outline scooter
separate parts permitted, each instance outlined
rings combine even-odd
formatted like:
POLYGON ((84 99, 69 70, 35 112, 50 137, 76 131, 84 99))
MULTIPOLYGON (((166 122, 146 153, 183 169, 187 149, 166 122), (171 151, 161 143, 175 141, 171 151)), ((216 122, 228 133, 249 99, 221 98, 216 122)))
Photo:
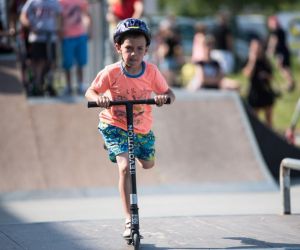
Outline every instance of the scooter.
MULTIPOLYGON (((133 106, 139 104, 155 105, 156 104, 154 99, 146 99, 144 100, 133 100, 111 101, 110 106, 120 105, 124 105, 126 108, 127 122, 128 144, 128 149, 129 165, 131 180, 130 208, 131 212, 131 232, 130 237, 126 238, 125 239, 128 245, 133 245, 135 250, 139 250, 141 236, 139 230, 139 220, 138 207, 137 196, 136 173, 135 157, 134 148, 134 137, 133 114, 133 106)), ((88 102, 88 108, 98 107, 97 102, 88 102)), ((170 97, 165 104, 170 104, 170 97)))

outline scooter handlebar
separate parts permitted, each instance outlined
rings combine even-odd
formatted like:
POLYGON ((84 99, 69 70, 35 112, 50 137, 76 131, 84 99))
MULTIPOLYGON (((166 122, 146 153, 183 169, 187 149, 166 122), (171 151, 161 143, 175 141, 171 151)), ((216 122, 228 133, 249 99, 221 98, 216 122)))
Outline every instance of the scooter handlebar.
MULTIPOLYGON (((110 105, 108 106, 124 105, 131 104, 133 105, 138 104, 142 104, 155 105, 156 103, 154 99, 152 97, 152 99, 134 100, 132 100, 110 101, 110 105)), ((96 102, 90 101, 89 100, 88 105, 87 103, 88 108, 92 108, 99 107, 96 102)), ((171 99, 169 96, 165 104, 169 104, 171 103, 171 99)))

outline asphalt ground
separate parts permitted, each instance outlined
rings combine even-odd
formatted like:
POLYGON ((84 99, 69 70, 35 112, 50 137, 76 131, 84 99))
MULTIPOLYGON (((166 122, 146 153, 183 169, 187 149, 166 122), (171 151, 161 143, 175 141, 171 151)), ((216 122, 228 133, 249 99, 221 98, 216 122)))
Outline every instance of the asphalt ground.
MULTIPOLYGON (((299 225, 300 215, 294 215, 287 216, 275 215, 233 215, 231 216, 209 216, 144 218, 141 222, 141 233, 144 237, 141 241, 141 249, 157 249, 161 250, 182 249, 296 249, 300 249, 300 241, 299 237, 300 231, 299 225)), ((62 250, 121 250, 133 249, 133 247, 127 245, 121 235, 122 227, 122 220, 91 220, 87 221, 61 222, 45 223, 0 225, 0 245, 2 250, 22 250, 26 249, 35 250, 49 249, 62 250)))
MULTIPOLYGON (((293 185, 291 189, 292 215, 282 215, 281 198, 279 191, 258 191, 204 192, 176 193, 166 190, 160 193, 141 189, 139 197, 140 231, 143 236, 141 249, 300 249, 300 185, 293 185)), ((50 249, 57 250, 132 249, 132 246, 127 246, 121 235, 124 221, 119 197, 114 190, 106 191, 88 190, 74 192, 52 193, 19 193, 1 196, 0 217, 0 250, 25 249, 33 250, 50 249)))

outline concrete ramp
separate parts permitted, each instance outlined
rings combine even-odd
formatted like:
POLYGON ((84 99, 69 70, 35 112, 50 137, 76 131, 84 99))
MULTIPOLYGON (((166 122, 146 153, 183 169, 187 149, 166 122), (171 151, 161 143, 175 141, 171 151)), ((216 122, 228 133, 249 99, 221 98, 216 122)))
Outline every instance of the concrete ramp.
POLYGON ((0 178, 0 191, 10 191, 18 189, 44 188, 45 186, 43 171, 39 156, 38 148, 36 142, 36 136, 35 132, 32 128, 32 121, 30 109, 23 95, 0 95, 0 108, 1 112, 0 133, 0 167, 1 171, 0 178))
MULTIPOLYGON (((245 103, 244 106, 252 128, 253 128, 254 133, 258 143, 259 148, 272 175, 276 180, 279 180, 280 165, 281 161, 285 158, 291 158, 300 159, 300 148, 297 146, 288 143, 285 137, 274 131, 267 126, 258 119, 253 113, 250 107, 245 103)), ((291 171, 291 178, 300 178, 300 171, 291 171)))
MULTIPOLYGON (((138 186, 144 188, 157 188, 159 192, 161 187, 178 191, 179 186, 181 191, 188 186, 195 190, 199 187, 203 188, 223 190, 226 185, 236 188, 236 185, 245 184, 254 188, 274 188, 274 182, 261 156, 256 142, 238 95, 232 92, 208 91, 201 91, 197 93, 190 93, 180 89, 176 93, 177 99, 173 105, 160 108, 153 107, 155 120, 154 125, 154 130, 157 137, 157 156, 156 167, 149 171, 138 169, 138 186)), ((0 129, 1 148, 0 153, 0 192, 27 190, 112 187, 116 188, 118 176, 115 165, 109 162, 106 152, 103 148, 103 142, 97 130, 99 109, 87 109, 86 102, 83 98, 59 99, 32 99, 28 102, 23 93, 4 91, 0 95, 1 118, 0 129)))
POLYGON ((264 162, 258 149, 257 144, 238 95, 232 92, 208 91, 202 91, 195 93, 191 93, 184 91, 176 91, 177 100, 172 106, 165 106, 160 109, 155 109, 155 123, 154 127, 157 137, 157 169, 162 183, 191 183, 205 185, 215 185, 219 183, 227 184, 250 183, 248 184, 268 183, 272 185, 273 181, 267 167, 264 162))

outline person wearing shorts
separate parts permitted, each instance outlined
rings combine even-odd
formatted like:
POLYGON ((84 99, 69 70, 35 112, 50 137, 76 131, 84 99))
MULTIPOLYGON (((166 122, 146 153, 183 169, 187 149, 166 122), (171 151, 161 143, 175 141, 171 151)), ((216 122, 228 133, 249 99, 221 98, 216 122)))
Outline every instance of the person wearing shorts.
MULTIPOLYGON (((104 141, 109 153, 109 158, 112 162, 117 163, 116 156, 124 153, 128 152, 128 136, 127 131, 122 129, 118 127, 113 126, 106 123, 100 122, 98 128, 103 137, 104 141)), ((155 135, 151 129, 148 134, 134 134, 134 140, 135 156, 139 159, 146 161, 154 161, 155 157, 155 135)))
POLYGON ((51 95, 56 95, 55 91, 51 82, 45 87, 46 80, 46 76, 50 69, 54 67, 55 63, 55 44, 57 40, 57 33, 59 33, 61 8, 57 0, 28 0, 21 10, 20 19, 21 24, 29 28, 29 35, 28 40, 30 44, 30 52, 32 63, 32 67, 34 71, 34 85, 32 90, 32 94, 37 96, 44 95, 45 89, 51 95))
MULTIPOLYGON (((156 66, 143 60, 148 50, 150 43, 150 32, 145 22, 138 19, 129 18, 122 21, 118 24, 113 36, 116 49, 121 58, 120 61, 107 66, 102 70, 98 74, 86 92, 85 96, 90 101, 95 101, 99 107, 105 108, 99 115, 100 120, 99 127, 100 132, 108 150, 109 157, 112 162, 117 163, 119 172, 119 189, 125 216, 125 230, 122 236, 126 237, 130 236, 131 217, 130 212, 130 180, 127 137, 127 129, 126 108, 123 106, 115 106, 109 107, 110 100, 138 100, 151 98, 152 94, 155 94, 154 99, 158 106, 164 105, 169 97, 172 103, 175 98, 173 91, 170 89, 166 81, 156 66)), ((149 169, 154 166, 155 158, 155 137, 151 129, 153 120, 152 115, 152 108, 148 105, 134 105, 133 110, 133 116, 135 137, 134 138, 135 150, 137 161, 144 169, 149 169)))
POLYGON ((70 96, 73 92, 71 78, 71 70, 74 64, 78 65, 77 66, 77 73, 76 71, 77 79, 77 94, 83 94, 83 67, 87 64, 88 56, 88 37, 90 32, 91 26, 91 18, 89 14, 89 6, 87 0, 59 0, 62 8, 63 24, 62 56, 63 63, 63 67, 65 71, 66 79, 66 85, 65 94, 70 96))

